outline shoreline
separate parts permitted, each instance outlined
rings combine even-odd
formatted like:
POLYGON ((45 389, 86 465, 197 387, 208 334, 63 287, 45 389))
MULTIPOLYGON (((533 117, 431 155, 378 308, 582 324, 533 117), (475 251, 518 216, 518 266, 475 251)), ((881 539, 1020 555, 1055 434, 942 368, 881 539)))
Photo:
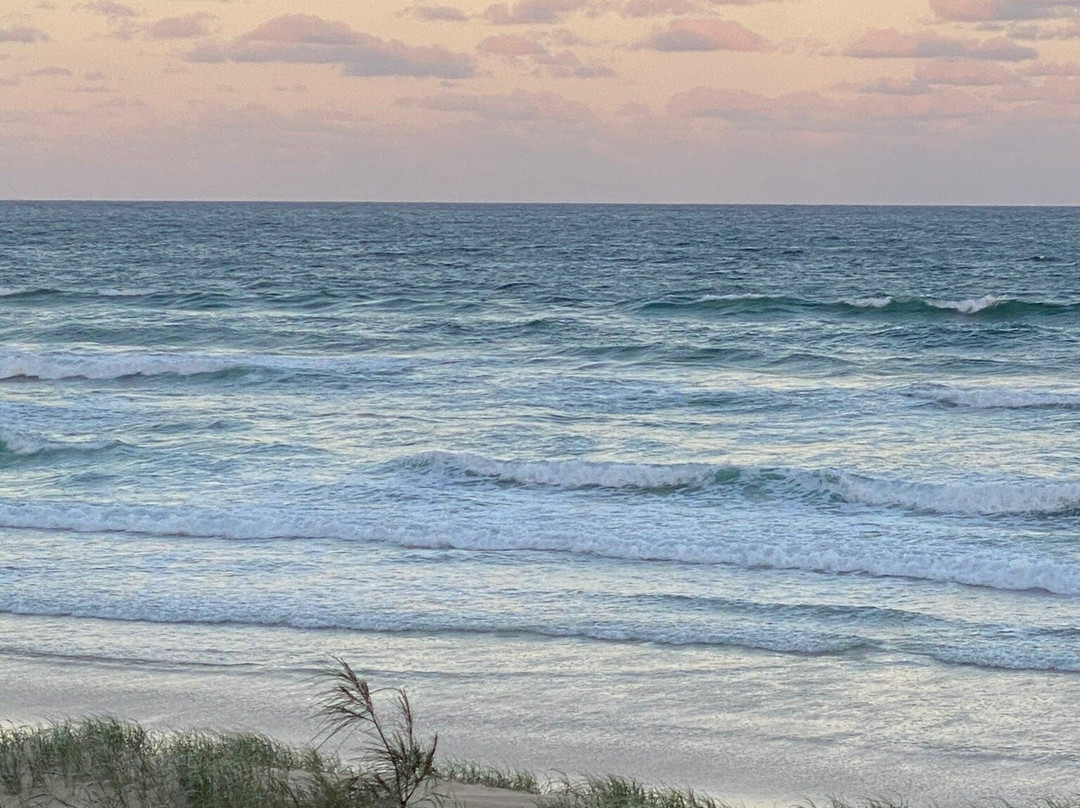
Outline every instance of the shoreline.
MULTIPOLYGON (((405 685, 417 705, 419 732, 439 732, 442 759, 477 761, 497 767, 578 776, 590 772, 635 777, 653 785, 692 789, 747 808, 776 808, 810 800, 826 804, 832 795, 854 801, 870 795, 945 808, 997 803, 1032 805, 1048 795, 1080 795, 1080 782, 1072 762, 1038 768, 1039 755, 1006 757, 953 750, 934 754, 897 748, 895 737, 882 737, 858 757, 841 737, 805 743, 770 739, 754 714, 736 727, 706 704, 696 703, 691 713, 670 703, 665 726, 639 723, 627 710, 634 693, 600 698, 598 687, 613 687, 608 672, 601 671, 567 691, 557 680, 537 680, 514 673, 523 662, 507 667, 520 651, 512 642, 469 647, 474 660, 467 670, 435 674, 441 660, 444 668, 451 645, 418 638, 401 639, 388 646, 384 637, 349 654, 351 660, 365 659, 374 682, 405 685), (573 710, 585 710, 592 718, 572 720, 573 710), (597 735, 596 721, 606 730, 597 735)), ((256 668, 222 670, 25 658, 0 655, 0 721, 25 725, 68 717, 113 715, 132 719, 151 729, 203 728, 264 734, 292 747, 310 747, 320 732, 314 715, 318 688, 311 676, 256 668)), ((579 661, 582 650, 568 641, 545 644, 541 656, 556 667, 579 661)), ((820 677, 840 664, 840 671, 863 679, 868 669, 835 660, 819 660, 802 665, 801 675, 820 677)), ((940 679, 952 689, 983 687, 1001 677, 988 675, 964 680, 940 679)), ((760 653, 739 663, 780 671, 785 660, 760 653)), ((978 716, 935 716, 938 721, 961 720, 954 731, 970 738, 978 716)), ((673 656, 671 669, 688 676, 695 651, 673 656)), ((781 725, 794 732, 805 724, 805 716, 786 714, 781 725)), ((631 671, 617 676, 635 678, 632 664, 618 666, 631 671)), ((943 677, 950 672, 929 670, 922 675, 943 677)), ((1060 689, 1059 677, 1045 684, 1060 689)), ((704 662, 715 666, 718 657, 711 655, 704 662)), ((915 715, 889 717, 913 721, 915 715)), ((803 712, 814 710, 804 699, 803 712)))

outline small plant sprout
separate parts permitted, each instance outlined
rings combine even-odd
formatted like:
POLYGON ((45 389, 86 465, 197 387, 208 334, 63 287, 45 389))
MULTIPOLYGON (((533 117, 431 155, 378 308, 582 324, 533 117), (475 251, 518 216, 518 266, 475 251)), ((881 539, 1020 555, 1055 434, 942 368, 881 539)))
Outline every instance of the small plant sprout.
POLYGON ((360 788, 372 783, 381 796, 391 799, 397 808, 407 808, 415 803, 438 800, 433 787, 437 778, 434 762, 438 738, 437 733, 428 741, 421 741, 416 737, 414 717, 406 691, 402 688, 372 691, 366 680, 359 677, 344 659, 333 657, 334 663, 324 674, 330 685, 330 691, 322 700, 319 711, 323 720, 328 739, 340 734, 364 733, 369 739, 364 761, 367 765, 367 776, 354 778, 353 787, 360 788), (390 718, 376 708, 375 696, 380 693, 393 693, 390 718))

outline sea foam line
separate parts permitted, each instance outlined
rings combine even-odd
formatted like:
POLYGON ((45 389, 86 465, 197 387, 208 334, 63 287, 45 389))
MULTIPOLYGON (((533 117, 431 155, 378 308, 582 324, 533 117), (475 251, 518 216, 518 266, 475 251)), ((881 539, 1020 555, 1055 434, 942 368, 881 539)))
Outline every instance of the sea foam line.
POLYGON ((547 551, 639 561, 671 561, 695 564, 720 564, 739 568, 799 570, 821 574, 863 574, 873 577, 898 577, 1010 590, 1041 590, 1066 596, 1080 596, 1080 562, 1035 546, 990 547, 951 536, 924 539, 915 547, 902 535, 861 534, 856 526, 838 522, 829 531, 801 532, 770 522, 749 531, 720 512, 713 515, 706 509, 692 518, 655 518, 652 502, 643 511, 628 506, 597 512, 606 522, 603 529, 592 529, 554 509, 548 522, 538 521, 534 512, 507 506, 497 513, 443 511, 426 505, 403 513, 399 504, 366 503, 364 508, 324 510, 247 505, 218 510, 187 505, 174 506, 37 501, 31 502, 0 502, 0 527, 92 533, 115 533, 217 540, 300 540, 362 542, 420 549, 454 549, 466 551, 547 551))
POLYGON ((856 635, 789 629, 779 625, 759 629, 731 627, 702 633, 691 629, 677 629, 611 621, 568 624, 563 620, 545 621, 530 619, 414 613, 406 615, 384 614, 353 610, 347 612, 315 611, 296 602, 271 603, 219 602, 161 597, 152 603, 119 603, 110 599, 92 603, 78 598, 62 598, 52 604, 0 596, 0 614, 42 617, 67 617, 177 625, 236 625, 262 627, 283 627, 304 630, 345 630, 369 633, 496 634, 685 646, 698 645, 734 647, 806 655, 838 654, 872 645, 856 635))
MULTIPOLYGON (((719 614, 712 627, 675 627, 638 622, 589 620, 575 623, 555 614, 548 620, 510 616, 431 614, 380 614, 361 609, 313 611, 309 602, 281 602, 205 601, 195 597, 160 597, 151 602, 121 602, 109 597, 86 598, 68 593, 52 601, 0 595, 0 613, 22 617, 69 618, 180 626, 242 626, 260 628, 284 628, 304 631, 341 630, 378 634, 491 635, 650 644, 675 647, 720 647, 788 654, 817 656, 880 651, 926 657, 948 664, 988 669, 1080 672, 1080 654, 1074 641, 1070 646, 1005 638, 989 641, 983 637, 965 647, 950 646, 947 636, 939 641, 917 637, 891 642, 861 635, 856 624, 847 626, 843 632, 780 622, 728 626, 719 614)), ((106 661, 110 658, 93 655, 89 661, 106 661)), ((56 655, 83 661, 82 655, 56 655)), ((152 664, 154 660, 123 660, 152 664)), ((34 655, 53 656, 49 651, 34 655)))

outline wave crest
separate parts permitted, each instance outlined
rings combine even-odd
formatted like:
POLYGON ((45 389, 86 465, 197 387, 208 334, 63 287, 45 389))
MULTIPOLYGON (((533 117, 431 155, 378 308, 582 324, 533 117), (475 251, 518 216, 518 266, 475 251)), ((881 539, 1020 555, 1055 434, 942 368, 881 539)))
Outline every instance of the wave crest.
POLYGON ((650 464, 579 460, 550 460, 528 461, 495 459, 472 453, 429 451, 403 458, 400 462, 406 467, 476 478, 484 478, 510 483, 569 489, 597 488, 659 490, 700 486, 716 480, 717 476, 725 473, 737 475, 738 471, 719 468, 705 464, 650 464))
POLYGON ((923 317, 964 315, 968 316, 991 315, 1005 317, 1030 317, 1051 315, 1080 308, 1080 301, 1026 300, 1002 295, 988 294, 978 297, 952 299, 935 297, 874 294, 826 300, 767 295, 674 295, 634 305, 637 310, 648 312, 676 312, 690 314, 747 314, 788 313, 802 311, 825 313, 923 317))
POLYGON ((711 518, 706 510, 690 521, 653 521, 651 509, 629 512, 621 524, 608 524, 605 529, 581 530, 580 522, 570 526, 553 515, 551 524, 526 518, 512 506, 489 522, 471 512, 458 514, 440 509, 409 515, 392 508, 342 508, 324 511, 273 505, 239 505, 217 509, 188 505, 97 504, 71 501, 0 502, 0 528, 190 537, 211 540, 283 540, 363 542, 422 549, 453 549, 465 551, 544 551, 641 561, 672 561, 690 564, 721 564, 740 568, 798 570, 826 575, 855 574, 954 583, 1005 590, 1041 590, 1067 596, 1080 596, 1080 569, 1075 560, 1034 548, 987 548, 977 543, 929 540, 916 548, 899 539, 861 536, 843 531, 818 534, 786 530, 770 535, 726 530, 724 519, 711 518))
POLYGON ((109 380, 140 376, 148 377, 165 375, 188 376, 264 370, 300 373, 354 372, 373 373, 406 370, 410 364, 407 360, 390 357, 337 357, 272 354, 218 353, 197 354, 193 353, 126 351, 94 353, 17 351, 0 356, 0 380, 31 379, 50 381, 69 379, 109 380))
POLYGON ((934 402, 942 405, 973 409, 1073 409, 1080 408, 1080 391, 1064 391, 1042 388, 994 388, 954 387, 943 385, 935 385, 913 388, 906 391, 906 395, 934 402))
POLYGON ((45 456, 68 455, 87 455, 112 450, 126 445, 119 441, 113 440, 104 441, 84 440, 55 440, 28 436, 8 429, 0 429, 0 459, 5 456, 21 460, 26 460, 45 456))
POLYGON ((1040 515, 1071 515, 1080 513, 1080 481, 1052 480, 917 482, 879 478, 847 471, 783 467, 715 465, 694 463, 655 464, 581 460, 505 460, 464 452, 430 451, 402 458, 397 463, 406 468, 458 477, 462 481, 486 479, 499 483, 566 489, 635 489, 645 491, 733 489, 748 497, 787 500, 795 499, 894 508, 946 515, 979 516, 1040 515))

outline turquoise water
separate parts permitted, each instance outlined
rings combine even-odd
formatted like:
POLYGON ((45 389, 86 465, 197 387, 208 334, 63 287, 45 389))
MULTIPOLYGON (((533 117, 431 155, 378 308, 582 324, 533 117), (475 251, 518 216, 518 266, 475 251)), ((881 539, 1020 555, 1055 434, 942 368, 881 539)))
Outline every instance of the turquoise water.
POLYGON ((997 794, 1076 790, 1080 682, 1080 215, 1073 209, 4 203, 0 218, 0 667, 37 659, 154 672, 212 670, 301 682, 328 652, 360 654, 371 673, 412 686, 465 754, 505 753, 506 709, 520 722, 538 688, 567 688, 510 758, 570 769, 631 766, 699 786, 743 791, 870 788, 901 759, 912 770, 895 787, 948 800, 917 772, 955 771, 950 788, 978 784, 997 794), (460 716, 450 705, 471 692, 499 693, 499 703, 460 716), (736 766, 749 733, 760 753, 736 766), (613 741, 656 734, 613 753, 613 741))

